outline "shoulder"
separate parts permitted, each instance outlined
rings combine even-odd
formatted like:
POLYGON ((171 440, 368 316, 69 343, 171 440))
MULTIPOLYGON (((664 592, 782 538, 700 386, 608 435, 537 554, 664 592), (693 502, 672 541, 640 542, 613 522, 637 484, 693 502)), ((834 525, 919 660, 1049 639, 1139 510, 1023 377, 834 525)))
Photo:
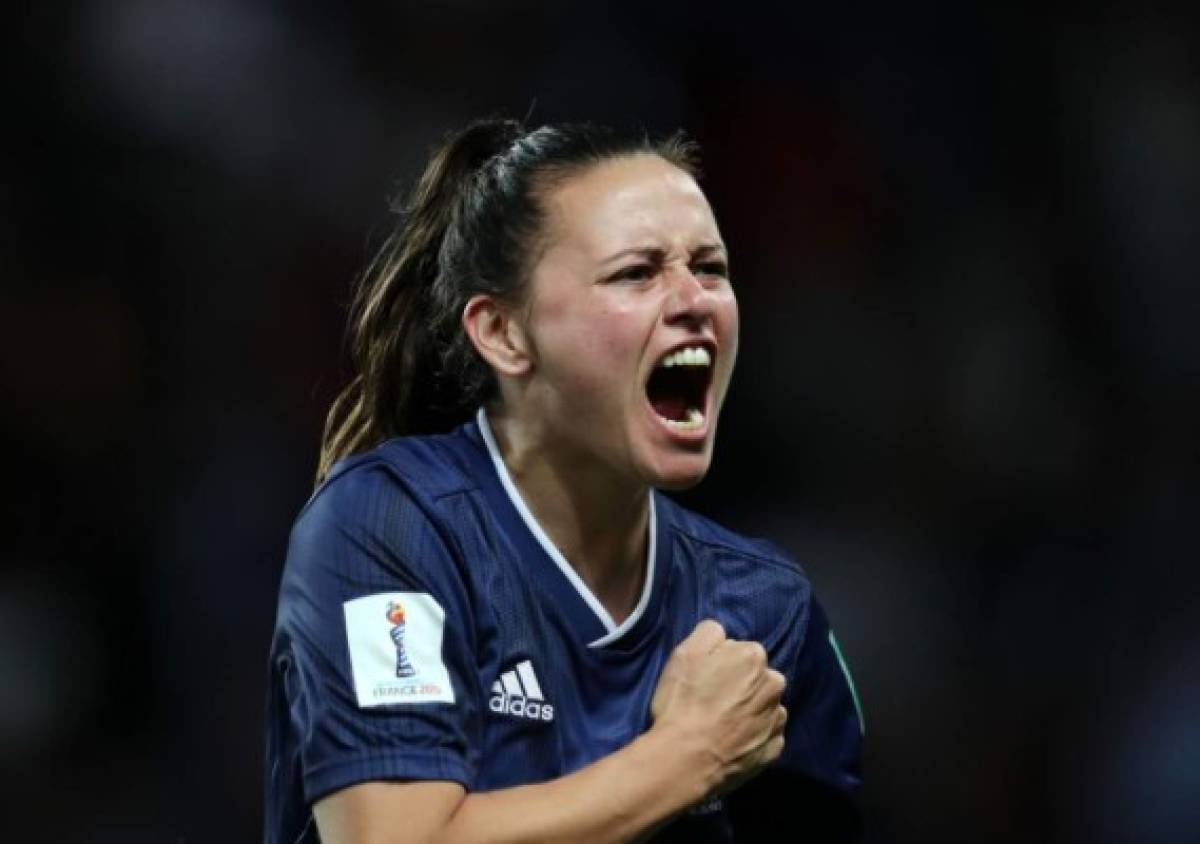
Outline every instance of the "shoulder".
POLYGON ((451 555, 456 531, 455 507, 446 505, 456 497, 474 491, 476 484, 455 434, 392 439, 367 452, 339 461, 302 509, 291 531, 287 569, 294 573, 317 566, 323 569, 349 560, 367 560, 388 565, 418 566, 451 555))
POLYGON ((368 451, 344 459, 335 464, 328 476, 314 492, 297 519, 297 526, 332 515, 362 519, 397 506, 409 506, 425 510, 435 509, 440 499, 474 490, 477 486, 465 456, 458 432, 441 435, 393 438, 368 451))
POLYGON ((804 629, 808 623, 813 596, 809 577, 795 558, 771 541, 742 535, 684 507, 660 494, 656 500, 670 540, 678 547, 676 554, 689 566, 716 613, 733 625, 731 635, 762 640, 804 629))
POLYGON ((767 539, 746 536, 721 525, 713 520, 685 508, 664 495, 658 495, 655 500, 661 517, 676 539, 698 550, 707 550, 708 556, 723 565, 745 573, 753 572, 796 585, 808 585, 808 578, 799 562, 786 551, 767 539))
POLYGON ((406 495, 422 501, 432 502, 445 496, 472 490, 476 486, 457 433, 450 434, 393 438, 368 451, 339 461, 314 494, 309 506, 324 497, 337 501, 372 495, 406 495))

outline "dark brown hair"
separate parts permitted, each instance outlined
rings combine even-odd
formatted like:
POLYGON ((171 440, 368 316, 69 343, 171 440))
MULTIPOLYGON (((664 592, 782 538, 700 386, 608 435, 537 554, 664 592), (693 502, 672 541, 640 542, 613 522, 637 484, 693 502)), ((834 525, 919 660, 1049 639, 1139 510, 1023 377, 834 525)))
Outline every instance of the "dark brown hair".
POLYGON ((317 473, 318 484, 338 459, 369 449, 390 437, 446 431, 463 421, 496 390, 493 375, 467 339, 460 322, 462 309, 471 297, 481 292, 516 305, 523 297, 535 244, 544 224, 541 197, 554 183, 602 160, 640 154, 654 154, 696 175, 695 146, 678 134, 660 142, 590 124, 546 125, 527 133, 515 120, 489 119, 476 122, 445 140, 434 152, 407 202, 399 209, 397 225, 363 275, 352 304, 348 332, 353 378, 332 403, 327 417, 317 473))

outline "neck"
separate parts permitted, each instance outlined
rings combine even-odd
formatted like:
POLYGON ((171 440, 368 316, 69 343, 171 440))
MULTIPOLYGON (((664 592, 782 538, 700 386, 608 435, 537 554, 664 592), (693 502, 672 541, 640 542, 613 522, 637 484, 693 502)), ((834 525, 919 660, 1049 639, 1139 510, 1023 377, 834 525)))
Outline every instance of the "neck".
POLYGON ((488 412, 489 422, 510 476, 539 525, 615 621, 619 624, 634 610, 644 585, 649 521, 649 487, 609 473, 586 456, 549 443, 545 434, 503 413, 488 412))

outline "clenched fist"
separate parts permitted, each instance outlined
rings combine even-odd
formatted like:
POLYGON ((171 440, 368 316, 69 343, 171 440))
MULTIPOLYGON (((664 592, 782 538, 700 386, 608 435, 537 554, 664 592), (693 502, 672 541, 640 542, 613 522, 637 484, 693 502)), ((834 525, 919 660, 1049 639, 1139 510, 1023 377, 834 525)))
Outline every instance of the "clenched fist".
POLYGON ((779 756, 784 746, 783 729, 788 715, 780 702, 786 681, 781 673, 768 667, 766 650, 758 643, 728 639, 719 623, 706 619, 675 649, 664 668, 651 703, 652 730, 671 730, 683 749, 694 753, 712 768, 710 793, 730 792, 779 756))

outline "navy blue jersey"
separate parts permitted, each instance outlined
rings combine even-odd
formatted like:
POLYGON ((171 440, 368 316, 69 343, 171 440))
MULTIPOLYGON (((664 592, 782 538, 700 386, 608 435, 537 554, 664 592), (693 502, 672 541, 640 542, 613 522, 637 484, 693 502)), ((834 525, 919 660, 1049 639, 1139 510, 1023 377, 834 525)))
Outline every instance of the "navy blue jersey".
MULTIPOLYGON (((618 626, 538 526, 509 477, 482 412, 476 420, 447 435, 396 439, 338 464, 300 515, 291 536, 271 653, 267 757, 266 842, 317 841, 311 803, 338 789, 370 780, 451 780, 474 792, 539 782, 566 775, 626 745, 650 726, 649 707, 662 668, 676 645, 703 619, 717 619, 733 639, 760 641, 788 682, 783 703, 789 709, 785 750, 771 770, 815 785, 832 796, 854 794, 860 782, 861 721, 853 691, 825 618, 800 567, 772 544, 737 536, 656 493, 652 494, 646 585, 633 613, 618 626)), ((715 800, 682 816, 690 840, 734 841, 727 801, 715 800)))

